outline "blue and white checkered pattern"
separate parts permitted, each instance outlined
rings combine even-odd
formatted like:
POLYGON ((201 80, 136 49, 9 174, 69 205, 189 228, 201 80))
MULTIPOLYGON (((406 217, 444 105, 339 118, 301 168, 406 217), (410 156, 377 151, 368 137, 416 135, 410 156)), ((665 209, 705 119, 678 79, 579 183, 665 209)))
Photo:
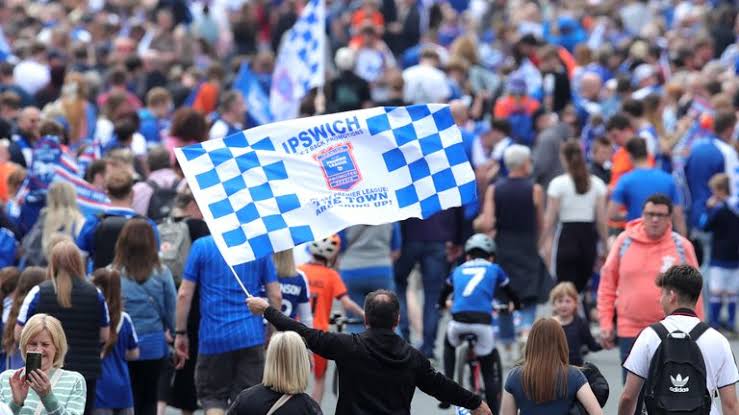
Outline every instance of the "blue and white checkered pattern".
POLYGON ((288 226, 284 215, 302 206, 298 196, 283 189, 290 189, 289 185, 280 186, 280 182, 289 181, 284 161, 273 162, 263 152, 261 158, 257 151, 275 151, 272 141, 267 137, 250 144, 243 132, 220 140, 213 140, 183 148, 182 153, 187 161, 200 161, 189 165, 199 167, 193 176, 199 190, 204 193, 207 206, 200 205, 205 217, 216 223, 227 249, 242 249, 247 245, 253 254, 248 257, 258 258, 315 239, 309 225, 288 226))
POLYGON ((382 156, 388 173, 392 176, 410 176, 411 183, 396 191, 399 209, 420 206, 421 217, 426 218, 441 210, 454 206, 463 205, 476 200, 476 182, 465 153, 459 131, 456 127, 450 109, 445 106, 414 105, 407 107, 387 107, 383 113, 367 119, 367 125, 371 136, 391 134, 397 147, 383 153, 382 156))
POLYGON ((375 108, 274 123, 258 127, 218 140, 211 140, 176 150, 176 155, 203 215, 225 260, 232 266, 287 249, 302 243, 324 237, 356 224, 376 225, 415 217, 426 218, 442 210, 474 202, 476 198, 475 175, 465 155, 459 130, 454 123, 447 105, 419 105, 409 107, 375 108))
POLYGON ((285 34, 281 43, 273 76, 272 87, 270 93, 270 105, 272 113, 275 119, 280 120, 295 118, 298 114, 298 107, 301 100, 311 88, 324 85, 325 6, 323 0, 310 0, 304 8, 294 26, 285 34))

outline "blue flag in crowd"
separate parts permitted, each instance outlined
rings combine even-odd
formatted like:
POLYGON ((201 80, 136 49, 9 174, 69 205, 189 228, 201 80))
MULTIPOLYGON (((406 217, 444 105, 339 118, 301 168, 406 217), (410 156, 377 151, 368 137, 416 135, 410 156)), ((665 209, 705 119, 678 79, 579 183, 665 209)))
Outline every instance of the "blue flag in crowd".
POLYGON ((283 37, 279 50, 273 75, 270 94, 270 108, 275 120, 285 120, 297 117, 301 101, 310 89, 324 85, 325 21, 325 7, 324 0, 311 0, 303 9, 300 16, 294 25, 283 37))
POLYGON ((356 224, 375 225, 399 221, 410 217, 427 218, 438 211, 476 201, 476 180, 466 154, 460 131, 454 121, 448 105, 435 104, 404 107, 374 108, 280 122, 254 128, 217 140, 211 140, 177 149, 176 156, 218 247, 227 263, 233 266, 327 236, 356 224))
POLYGON ((250 70, 249 66, 246 62, 242 62, 238 73, 233 82, 233 88, 241 92, 247 105, 248 110, 247 115, 247 125, 254 126, 262 125, 271 123, 273 119, 270 109, 270 101, 269 97, 250 70))
POLYGON ((65 182, 70 184, 75 188, 79 207, 83 215, 89 215, 99 213, 110 206, 108 197, 105 193, 97 189, 79 177, 82 171, 73 157, 64 150, 56 136, 44 136, 35 144, 33 150, 33 159, 26 178, 13 199, 8 203, 7 210, 9 217, 17 223, 21 229, 27 231, 35 221, 41 208, 45 203, 46 193, 49 186, 56 182, 65 182))

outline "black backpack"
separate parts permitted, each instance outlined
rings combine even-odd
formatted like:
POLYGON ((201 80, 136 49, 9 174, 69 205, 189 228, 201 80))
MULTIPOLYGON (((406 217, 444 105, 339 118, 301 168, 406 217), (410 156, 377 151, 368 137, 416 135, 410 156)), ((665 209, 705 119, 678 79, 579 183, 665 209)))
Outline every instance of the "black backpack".
POLYGON ((709 415, 711 410, 711 396, 706 385, 706 368, 702 353, 696 342, 699 337, 710 327, 706 323, 700 322, 687 334, 679 330, 670 333, 660 322, 649 326, 660 336, 661 342, 650 363, 647 380, 643 389, 643 401, 648 415, 667 415, 671 414, 692 415, 709 415))
POLYGON ((151 187, 153 191, 147 211, 147 216, 153 220, 158 222, 170 216, 174 205, 177 194, 177 188, 180 182, 176 180, 170 188, 161 188, 157 183, 152 180, 148 180, 146 183, 151 187))
POLYGON ((97 215, 100 221, 95 230, 94 239, 94 246, 95 248, 93 262, 93 268, 94 270, 108 266, 113 262, 115 251, 115 247, 119 236, 123 228, 129 219, 136 218, 143 218, 139 215, 135 215, 131 218, 119 215, 112 215, 103 213, 97 215))

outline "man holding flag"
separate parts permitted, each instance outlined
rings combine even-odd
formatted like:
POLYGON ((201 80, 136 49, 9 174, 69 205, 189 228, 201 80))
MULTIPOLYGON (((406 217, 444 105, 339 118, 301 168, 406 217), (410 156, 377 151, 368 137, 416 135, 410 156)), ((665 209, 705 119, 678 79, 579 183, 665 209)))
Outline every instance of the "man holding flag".
MULTIPOLYGON (((207 254, 192 254, 189 263, 185 278, 194 282, 210 273, 205 264, 214 263, 216 246, 246 296, 256 291, 258 284, 242 281, 243 271, 236 271, 244 264, 259 264, 258 259, 328 235, 355 224, 382 224, 412 217, 427 218, 440 211, 474 201, 477 197, 475 176, 467 159, 459 130, 447 105, 435 104, 390 108, 375 108, 281 122, 255 128, 218 140, 211 140, 175 150, 176 156, 212 233, 207 254)), ((385 291, 366 306, 382 308, 377 321, 368 316, 368 325, 378 330, 380 349, 390 347, 407 365, 394 366, 387 362, 373 362, 380 366, 348 369, 355 374, 367 374, 366 381, 396 374, 404 386, 394 389, 398 396, 380 401, 366 382, 339 398, 338 413, 408 413, 415 385, 438 397, 485 414, 491 411, 476 397, 434 371, 421 354, 392 332, 398 320, 398 299, 385 291)), ((337 350, 324 348, 311 340, 315 336, 290 323, 275 320, 281 327, 296 330, 310 337, 308 345, 327 358, 336 358, 337 350)), ((262 313, 267 305, 250 300, 253 312, 262 313)), ((261 272, 256 272, 263 284, 272 284, 261 272)), ((229 297, 237 296, 232 280, 229 297)), ((185 355, 180 339, 177 354, 185 355)), ((184 322, 183 316, 178 305, 178 322, 184 322)), ((274 318, 268 310, 267 319, 274 318)))

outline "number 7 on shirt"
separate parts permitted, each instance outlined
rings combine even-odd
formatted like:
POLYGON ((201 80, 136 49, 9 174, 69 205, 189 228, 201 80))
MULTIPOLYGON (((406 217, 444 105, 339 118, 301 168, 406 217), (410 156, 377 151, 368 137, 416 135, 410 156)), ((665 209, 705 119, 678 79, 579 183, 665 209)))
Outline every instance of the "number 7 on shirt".
POLYGON ((461 270, 463 274, 473 276, 467 283, 462 293, 463 296, 466 297, 471 296, 478 284, 482 281, 484 277, 486 272, 486 268, 480 267, 475 267, 473 268, 464 268, 461 270))

